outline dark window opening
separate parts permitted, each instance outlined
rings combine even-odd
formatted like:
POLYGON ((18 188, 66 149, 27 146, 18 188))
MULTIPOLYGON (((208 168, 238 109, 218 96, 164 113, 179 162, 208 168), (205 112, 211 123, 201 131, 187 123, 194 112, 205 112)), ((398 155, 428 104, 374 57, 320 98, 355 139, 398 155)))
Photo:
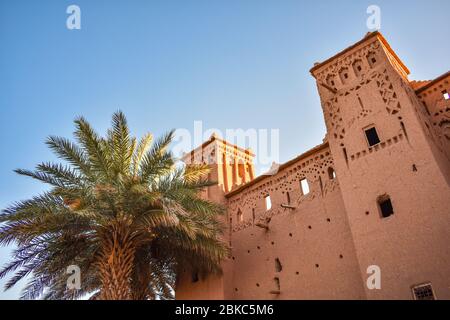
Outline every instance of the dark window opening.
POLYGON ((280 291, 281 289, 280 285, 280 281, 278 277, 275 277, 274 280, 275 286, 277 291, 280 291))
POLYGON ((370 147, 371 147, 381 142, 380 141, 380 140, 376 130, 375 127, 371 127, 373 128, 366 129, 365 132, 368 143, 370 147))
POLYGON ((389 197, 390 196, 383 196, 378 199, 378 204, 381 212, 381 216, 384 218, 391 216, 393 214, 394 214, 392 203, 389 197))
POLYGON ((275 268, 276 272, 281 272, 282 270, 282 266, 280 261, 279 258, 276 258, 275 261, 275 268))
POLYGON ((290 196, 289 192, 286 192, 286 196, 287 204, 290 204, 291 202, 290 196))
POLYGON ((425 284, 419 285, 418 286, 414 286, 412 289, 415 301, 416 300, 435 300, 434 291, 433 293, 432 285, 429 283, 425 284))
POLYGON ((199 281, 199 277, 198 272, 194 272, 192 275, 192 282, 194 283, 199 281))

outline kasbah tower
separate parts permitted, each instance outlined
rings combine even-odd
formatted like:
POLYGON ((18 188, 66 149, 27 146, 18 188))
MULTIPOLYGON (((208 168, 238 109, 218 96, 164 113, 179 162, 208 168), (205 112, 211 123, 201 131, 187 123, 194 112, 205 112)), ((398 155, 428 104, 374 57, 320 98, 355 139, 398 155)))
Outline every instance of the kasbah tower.
POLYGON ((379 32, 371 32, 358 42, 325 61, 314 65, 310 72, 316 80, 327 130, 323 143, 280 166, 275 174, 255 177, 252 152, 213 136, 201 146, 185 156, 185 162, 208 163, 212 169, 209 178, 219 183, 207 189, 204 196, 225 206, 227 210, 225 217, 227 227, 224 236, 231 246, 230 258, 223 262, 223 275, 204 276, 184 265, 177 280, 176 299, 450 299, 450 71, 431 81, 408 81, 409 71, 379 32), (366 280, 378 271, 371 266, 379 267, 381 289, 369 287, 366 280))

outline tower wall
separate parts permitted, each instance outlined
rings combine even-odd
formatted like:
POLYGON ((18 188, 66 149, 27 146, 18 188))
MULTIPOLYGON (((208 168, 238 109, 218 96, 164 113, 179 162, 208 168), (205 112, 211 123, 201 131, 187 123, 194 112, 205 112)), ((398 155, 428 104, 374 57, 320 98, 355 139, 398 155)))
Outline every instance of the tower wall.
POLYGON ((445 157, 431 142, 424 129, 423 118, 417 109, 416 99, 406 77, 407 72, 380 34, 375 33, 356 46, 324 64, 313 68, 312 73, 317 80, 331 151, 333 155, 359 263, 361 274, 365 274, 368 266, 375 265, 381 267, 382 281, 382 290, 365 290, 368 299, 411 299, 411 286, 422 283, 431 282, 438 298, 449 298, 450 260, 450 192, 447 182, 445 157), (375 126, 380 142, 371 147, 364 130, 375 126), (383 219, 381 204, 389 196, 395 214, 383 219), (361 68, 354 68, 355 61, 361 61, 361 68))

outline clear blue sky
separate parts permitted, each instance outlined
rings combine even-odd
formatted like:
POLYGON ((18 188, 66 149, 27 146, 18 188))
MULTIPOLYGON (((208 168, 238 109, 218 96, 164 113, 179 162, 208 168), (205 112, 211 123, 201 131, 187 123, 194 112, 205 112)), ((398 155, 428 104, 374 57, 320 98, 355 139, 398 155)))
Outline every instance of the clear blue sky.
MULTIPOLYGON (((280 161, 285 161, 321 142, 325 131, 320 105, 314 81, 308 72, 314 62, 323 60, 363 37, 366 32, 367 6, 375 4, 381 7, 381 31, 412 72, 411 79, 431 79, 450 69, 449 13, 450 1, 409 1, 403 0, 371 1, 229 0, 148 1, 64 0, 31 1, 1 0, 0 5, 0 209, 17 200, 24 199, 42 191, 44 186, 12 173, 15 168, 32 168, 39 162, 54 159, 43 143, 49 134, 71 137, 74 117, 84 115, 102 133, 109 124, 111 114, 119 108, 125 112, 136 136, 150 131, 158 135, 172 128, 192 129, 194 120, 202 120, 205 128, 280 128, 280 161), (71 3, 81 7, 82 30, 66 29, 66 9, 71 3)), ((0 248, 0 265, 8 260, 10 248, 0 248)), ((18 288, 5 293, 0 292, 0 298, 17 298, 18 288)))

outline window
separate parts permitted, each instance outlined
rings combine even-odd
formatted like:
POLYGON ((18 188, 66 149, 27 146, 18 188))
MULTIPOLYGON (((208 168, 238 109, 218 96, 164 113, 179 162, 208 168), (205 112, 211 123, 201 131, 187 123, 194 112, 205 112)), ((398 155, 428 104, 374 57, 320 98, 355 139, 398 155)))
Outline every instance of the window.
POLYGON ((272 206, 271 202, 270 195, 266 195, 268 196, 265 196, 265 200, 266 210, 270 210, 272 206))
POLYGON ((286 192, 286 196, 287 204, 290 204, 291 202, 290 196, 289 192, 286 192))
POLYGON ((427 283, 423 284, 412 287, 413 296, 415 300, 435 300, 435 298, 431 283, 427 283))
POLYGON ((371 127, 371 128, 365 130, 365 134, 369 145, 371 147, 381 142, 379 138, 375 127, 371 127))
POLYGON ((443 90, 445 91, 442 91, 443 96, 445 100, 449 100, 450 98, 450 96, 448 92, 446 91, 448 90, 443 90))
POLYGON ((243 215, 240 209, 239 209, 237 213, 237 221, 238 223, 243 222, 243 215))
POLYGON ((282 270, 282 266, 280 261, 279 258, 276 258, 275 261, 275 271, 277 272, 281 272, 282 270))
POLYGON ((392 203, 389 196, 385 195, 378 197, 378 203, 380 210, 380 211, 382 218, 386 218, 394 214, 392 203))
POLYGON ((192 272, 192 282, 194 283, 199 281, 199 277, 198 272, 194 272, 193 274, 192 272))
POLYGON ((331 167, 329 167, 328 170, 329 179, 332 180, 336 178, 336 174, 333 168, 331 167))
POLYGON ((308 179, 304 178, 300 180, 300 187, 303 195, 307 195, 310 191, 309 189, 309 185, 307 180, 308 179))

